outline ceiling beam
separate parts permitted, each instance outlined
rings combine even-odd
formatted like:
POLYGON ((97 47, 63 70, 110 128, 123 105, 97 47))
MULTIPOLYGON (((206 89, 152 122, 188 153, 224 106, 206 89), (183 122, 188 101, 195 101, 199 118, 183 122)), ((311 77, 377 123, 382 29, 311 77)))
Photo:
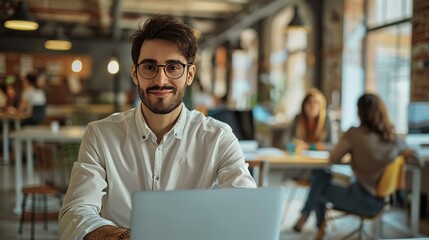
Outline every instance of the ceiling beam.
POLYGON ((280 0, 276 0, 266 4, 254 11, 250 13, 245 16, 239 16, 233 19, 230 23, 227 28, 222 29, 216 34, 211 38, 204 42, 200 44, 201 48, 213 48, 218 46, 237 37, 237 35, 244 29, 250 27, 254 24, 261 20, 266 18, 270 15, 291 4, 291 1, 280 0))

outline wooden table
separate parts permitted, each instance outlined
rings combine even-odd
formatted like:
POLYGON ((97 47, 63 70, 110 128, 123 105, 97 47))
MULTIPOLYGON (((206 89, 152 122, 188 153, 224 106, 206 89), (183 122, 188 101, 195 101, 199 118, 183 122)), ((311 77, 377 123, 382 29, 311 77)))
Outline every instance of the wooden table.
POLYGON ((18 215, 21 213, 21 208, 20 204, 22 201, 22 195, 21 190, 23 185, 22 162, 23 142, 26 142, 26 153, 27 167, 28 179, 33 180, 33 142, 80 142, 82 138, 85 128, 80 126, 66 127, 60 127, 58 132, 53 132, 49 126, 28 126, 20 130, 11 133, 11 138, 14 139, 15 161, 15 205, 13 212, 18 215))
POLYGON ((20 114, 22 113, 15 114, 0 112, 0 119, 2 120, 3 138, 3 163, 8 164, 9 162, 9 121, 14 121, 14 124, 15 130, 20 130, 21 126, 21 120, 24 119, 28 118, 30 116, 27 114, 20 114))
MULTIPOLYGON (((329 162, 328 157, 312 157, 299 154, 290 155, 285 151, 273 148, 263 148, 255 152, 249 153, 245 153, 246 160, 266 160, 269 164, 269 169, 289 169, 293 168, 304 169, 317 169, 328 168, 332 165, 329 162)), ((420 203, 421 181, 421 168, 414 166, 406 165, 406 170, 411 172, 412 178, 412 191, 411 204, 410 225, 410 229, 408 229, 409 234, 415 236, 419 236, 419 225, 420 203)))

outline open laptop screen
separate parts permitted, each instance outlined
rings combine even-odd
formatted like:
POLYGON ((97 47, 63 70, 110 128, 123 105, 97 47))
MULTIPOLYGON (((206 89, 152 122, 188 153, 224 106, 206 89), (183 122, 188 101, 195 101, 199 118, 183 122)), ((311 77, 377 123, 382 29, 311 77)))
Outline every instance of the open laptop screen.
POLYGON ((131 228, 131 239, 158 240, 172 239, 177 240, 235 240, 239 239, 254 240, 279 240, 281 216, 284 200, 284 190, 280 188, 260 188, 258 189, 228 189, 206 190, 186 190, 154 192, 150 191, 138 192, 133 195, 133 204, 131 228))

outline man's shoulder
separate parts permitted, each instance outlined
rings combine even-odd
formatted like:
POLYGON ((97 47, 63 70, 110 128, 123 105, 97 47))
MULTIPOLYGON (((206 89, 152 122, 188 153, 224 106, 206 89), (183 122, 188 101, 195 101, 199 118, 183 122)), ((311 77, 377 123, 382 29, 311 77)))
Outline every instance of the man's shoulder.
POLYGON ((231 127, 226 123, 209 116, 205 116, 205 115, 197 111, 190 111, 191 122, 196 123, 195 127, 196 126, 201 126, 208 130, 230 130, 232 131, 231 127))
POLYGON ((135 116, 135 109, 133 108, 123 112, 116 112, 104 118, 92 122, 93 125, 97 125, 114 124, 120 123, 126 121, 133 120, 135 116))

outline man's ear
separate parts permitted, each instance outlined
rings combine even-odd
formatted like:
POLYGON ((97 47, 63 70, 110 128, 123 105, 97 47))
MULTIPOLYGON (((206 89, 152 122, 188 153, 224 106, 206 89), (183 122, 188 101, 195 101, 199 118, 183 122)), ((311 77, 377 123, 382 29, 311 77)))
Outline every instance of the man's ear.
POLYGON ((132 64, 131 67, 130 71, 131 73, 132 79, 135 85, 138 85, 138 81, 137 77, 136 73, 137 75, 136 69, 134 64, 132 64))
POLYGON ((187 76, 186 82, 187 86, 190 86, 192 83, 194 79, 196 72, 196 67, 195 65, 191 65, 190 67, 189 65, 189 70, 187 76))

